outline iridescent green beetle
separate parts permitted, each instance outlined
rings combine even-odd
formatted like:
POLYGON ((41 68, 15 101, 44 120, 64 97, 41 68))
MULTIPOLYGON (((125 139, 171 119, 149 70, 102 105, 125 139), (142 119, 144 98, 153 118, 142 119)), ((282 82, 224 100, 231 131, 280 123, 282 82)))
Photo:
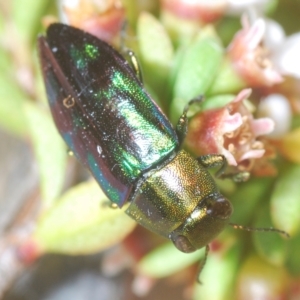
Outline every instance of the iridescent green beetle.
POLYGON ((89 169, 109 199, 120 207, 129 202, 126 213, 143 226, 154 232, 172 240, 175 246, 182 252, 192 252, 207 245, 228 223, 233 210, 231 204, 219 191, 207 168, 219 166, 223 169, 226 159, 221 155, 210 155, 194 158, 180 147, 187 130, 187 106, 181 117, 175 131, 166 117, 144 89, 136 74, 123 57, 106 43, 87 33, 64 24, 52 24, 47 31, 47 37, 39 37, 39 51, 48 98, 54 121, 63 138, 80 162, 89 169))

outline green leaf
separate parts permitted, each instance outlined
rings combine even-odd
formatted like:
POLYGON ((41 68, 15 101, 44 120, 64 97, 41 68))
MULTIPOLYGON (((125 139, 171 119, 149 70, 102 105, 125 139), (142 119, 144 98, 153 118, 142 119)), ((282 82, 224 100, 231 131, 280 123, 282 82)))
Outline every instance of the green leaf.
POLYGON ((204 100, 201 106, 203 110, 206 110, 219 108, 223 107, 228 104, 234 100, 236 96, 232 94, 222 94, 224 95, 219 95, 210 97, 204 100))
POLYGON ((172 243, 166 243, 161 246, 156 248, 145 256, 142 259, 138 264, 138 268, 139 272, 153 278, 160 278, 169 276, 187 267, 200 260, 203 256, 204 252, 203 250, 190 253, 183 253, 176 249, 172 243))
POLYGON ((227 93, 235 93, 247 87, 246 83, 242 78, 236 71, 232 62, 228 59, 223 59, 223 61, 220 66, 219 71, 216 77, 215 78, 213 83, 208 92, 209 95, 213 95, 227 93))
MULTIPOLYGON (((300 163, 300 125, 296 125, 298 126, 286 133, 281 139, 279 146, 280 151, 281 155, 289 161, 298 164, 300 163)), ((295 120, 292 121, 295 122, 295 120)))
POLYGON ((44 216, 39 220, 34 238, 38 244, 46 253, 53 252, 77 255, 82 254, 94 253, 112 246, 120 241, 134 229, 136 223, 128 216, 123 211, 127 208, 121 209, 113 209, 106 197, 95 181, 89 181, 78 185, 66 192, 44 216))
POLYGON ((247 182, 238 184, 236 192, 230 198, 234 208, 232 219, 231 217, 232 222, 242 225, 248 225, 253 216, 257 211, 264 200, 268 199, 268 194, 270 187, 272 183, 272 179, 268 178, 260 178, 258 179, 252 179, 247 182))
POLYGON ((276 183, 271 198, 271 216, 274 223, 277 227, 288 232, 290 235, 294 235, 300 231, 300 196, 299 187, 300 169, 300 165, 293 165, 288 168, 283 174, 281 174, 276 183))
POLYGON ((207 261, 200 278, 203 285, 196 284, 195 286, 193 299, 196 300, 203 299, 216 300, 220 300, 233 299, 233 289, 234 281, 240 260, 241 246, 235 242, 229 248, 223 251, 213 252, 212 250, 208 255, 207 261))
POLYGON ((28 102, 24 106, 34 149, 38 162, 40 170, 42 199, 45 210, 46 209, 50 208, 58 196, 61 192, 64 183, 67 158, 67 149, 62 139, 59 135, 51 117, 49 113, 39 108, 38 106, 28 102))
POLYGON ((146 12, 140 14, 137 25, 137 31, 139 47, 141 62, 143 62, 145 81, 151 85, 157 95, 164 95, 166 92, 166 84, 174 54, 172 43, 166 31, 160 22, 150 14, 146 12))
MULTIPOLYGON (((0 86, 1 84, 0 93, 0 125, 8 131, 18 136, 23 137, 27 134, 27 126, 25 114, 23 108, 23 103, 29 100, 25 94, 24 95, 17 85, 17 83, 12 80, 4 72, 0 74, 0 86)), ((1 56, 4 53, 0 53, 1 56)))
POLYGON ((206 37, 199 36, 186 50, 182 60, 178 61, 180 64, 178 67, 174 67, 177 73, 173 93, 174 93, 173 100, 171 104, 171 108, 170 115, 172 122, 176 123, 184 108, 188 101, 199 95, 204 95, 213 81, 219 68, 223 53, 223 50, 216 38, 204 36, 206 37))
MULTIPOLYGON (((253 232, 252 236, 253 236, 254 245, 258 254, 270 263, 279 266, 283 265, 287 255, 287 242, 279 233, 267 231, 265 232, 253 232)), ((252 227, 259 228, 269 228, 273 227, 270 216, 269 207, 268 202, 262 206, 260 206, 259 210, 256 212, 254 226, 252 227)))
POLYGON ((298 234, 298 235, 292 238, 288 241, 287 240, 288 248, 287 261, 286 265, 290 273, 295 276, 299 277, 300 275, 300 257, 299 253, 300 245, 300 234, 298 234))
POLYGON ((42 17, 47 8, 51 2, 50 0, 37 1, 35 0, 21 0, 23 1, 16 0, 12 0, 12 7, 11 16, 12 20, 16 27, 18 32, 25 43, 30 43, 36 36, 37 30, 40 26, 42 17))

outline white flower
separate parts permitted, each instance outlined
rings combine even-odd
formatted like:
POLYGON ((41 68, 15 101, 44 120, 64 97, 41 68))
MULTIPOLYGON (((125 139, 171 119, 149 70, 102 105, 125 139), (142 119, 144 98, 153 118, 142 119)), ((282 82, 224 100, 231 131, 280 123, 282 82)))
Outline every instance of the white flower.
POLYGON ((231 15, 240 15, 249 10, 250 9, 254 9, 257 11, 265 11, 268 6, 272 1, 273 0, 227 0, 228 6, 227 13, 231 15))
POLYGON ((258 114, 257 112, 258 117, 267 117, 273 120, 275 124, 275 129, 267 136, 274 138, 278 138, 284 135, 289 132, 291 126, 292 112, 290 104, 287 98, 280 94, 270 94, 259 103, 258 110, 258 114))

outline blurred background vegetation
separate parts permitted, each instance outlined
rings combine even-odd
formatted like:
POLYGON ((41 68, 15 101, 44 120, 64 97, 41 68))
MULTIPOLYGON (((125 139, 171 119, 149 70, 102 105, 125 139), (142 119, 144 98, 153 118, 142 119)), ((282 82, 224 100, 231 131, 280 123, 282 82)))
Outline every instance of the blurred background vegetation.
MULTIPOLYGON (((257 227, 276 226, 291 233, 291 238, 287 240, 275 234, 239 232, 229 228, 211 245, 212 250, 201 278, 203 285, 196 284, 197 268, 204 251, 189 256, 179 253, 171 244, 139 227, 120 210, 111 210, 105 197, 86 171, 70 156, 52 121, 45 94, 37 52, 36 43, 38 34, 44 33, 46 25, 59 18, 61 3, 53 1, 16 0, 8 1, 0 0, 0 231, 0 293, 5 300, 20 299, 142 299, 164 299, 168 297, 176 299, 300 299, 300 195, 299 190, 300 160, 280 156, 276 161, 278 175, 274 177, 254 178, 245 183, 236 184, 229 180, 220 183, 220 187, 232 202, 235 210, 232 222, 257 227), (279 209, 275 212, 271 209, 275 203, 279 209), (106 230, 116 224, 113 231, 106 230)), ((159 19, 161 6, 158 1, 136 1, 124 0, 125 15, 129 23, 127 44, 134 49, 140 57, 145 76, 145 84, 172 120, 178 118, 173 116, 170 92, 177 90, 174 82, 181 65, 180 48, 164 29, 162 34, 160 21, 146 19, 146 25, 141 24, 140 13, 145 10, 159 19), (172 87, 166 92, 159 76, 167 76, 172 87), (154 42, 151 30, 156 30, 160 40, 154 42), (165 64, 169 60, 177 67, 170 70, 165 64), (158 48, 157 43, 163 47, 152 52, 144 50, 158 48), (154 64, 150 61, 152 53, 156 60, 154 64), (175 47, 169 48, 168 40, 175 47)), ((300 0, 272 0, 266 15, 281 24, 287 36, 300 31, 299 18, 300 0)), ((224 16, 211 24, 223 46, 227 46, 240 26, 240 16, 224 16)), ((292 87, 293 94, 300 103, 299 79, 294 79, 292 87)), ((292 129, 299 129, 300 119, 299 112, 293 114, 292 129)), ((254 88, 255 97, 266 92, 254 88)), ((299 157, 299 141, 294 148, 299 157)), ((280 87, 276 89, 285 93, 286 87, 280 87)), ((294 140, 300 138, 296 133, 294 140)))

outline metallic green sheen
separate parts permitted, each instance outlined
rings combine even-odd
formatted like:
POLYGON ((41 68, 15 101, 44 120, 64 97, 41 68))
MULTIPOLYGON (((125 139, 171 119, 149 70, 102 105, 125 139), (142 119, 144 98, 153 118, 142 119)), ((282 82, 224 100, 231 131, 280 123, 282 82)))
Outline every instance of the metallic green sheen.
MULTIPOLYGON (((105 75, 98 74, 99 80, 95 77, 96 85, 92 79, 87 87, 84 80, 76 80, 79 87, 80 95, 89 97, 89 102, 93 104, 93 112, 90 112, 86 104, 86 114, 74 116, 74 125, 82 124, 84 130, 88 130, 89 122, 85 121, 87 114, 93 114, 93 116, 101 125, 100 129, 110 142, 101 148, 114 160, 114 164, 120 169, 122 176, 132 182, 146 170, 152 167, 173 151, 177 146, 177 137, 168 127, 164 128, 165 123, 164 116, 161 116, 161 112, 154 104, 139 82, 117 65, 111 65, 109 69, 106 69, 105 75), (113 112, 113 117, 109 121, 107 116, 111 116, 113 112), (100 121, 106 119, 107 123, 100 121), (85 86, 80 86, 81 81, 85 86)), ((82 74, 83 71, 91 69, 91 66, 100 64, 101 58, 108 59, 100 52, 104 49, 98 48, 90 43, 84 43, 80 48, 76 47, 70 47, 70 56, 78 74, 82 74)))
MULTIPOLYGON (((158 119, 157 123, 153 122, 153 105, 149 100, 149 98, 137 83, 120 72, 116 71, 112 75, 112 81, 107 88, 103 89, 96 95, 91 96, 92 100, 95 96, 95 102, 99 102, 103 99, 113 99, 115 104, 109 105, 109 109, 114 111, 117 120, 121 120, 118 126, 114 126, 115 130, 112 135, 112 128, 109 128, 108 132, 111 142, 106 144, 106 151, 109 155, 114 157, 115 164, 118 165, 124 178, 130 178, 130 181, 134 180, 143 173, 143 171, 152 167, 173 151, 177 145, 177 139, 165 134, 158 125, 163 121, 158 119), (136 153, 136 148, 138 151, 138 156, 136 153)), ((159 119, 161 115, 155 114, 159 119)), ((103 115, 107 111, 103 110, 103 115)), ((115 121, 111 119, 111 124, 115 121)))

